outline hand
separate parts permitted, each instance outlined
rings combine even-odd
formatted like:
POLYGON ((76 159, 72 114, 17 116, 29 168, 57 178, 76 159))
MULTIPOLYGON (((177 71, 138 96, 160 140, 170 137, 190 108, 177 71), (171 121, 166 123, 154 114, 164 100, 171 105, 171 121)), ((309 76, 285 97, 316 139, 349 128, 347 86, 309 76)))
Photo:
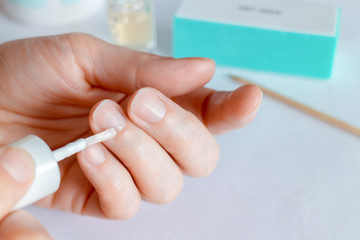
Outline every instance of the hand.
POLYGON ((220 133, 246 125, 254 116, 261 103, 261 93, 258 87, 250 85, 240 88, 233 92, 219 92, 201 87, 212 78, 215 68, 213 60, 196 58, 188 59, 172 59, 134 51, 111 45, 88 35, 72 34, 59 36, 23 40, 6 43, 0 46, 0 144, 7 144, 29 134, 39 135, 54 149, 78 138, 88 136, 111 127, 117 127, 118 133, 115 138, 102 144, 94 145, 77 155, 78 162, 74 156, 60 163, 62 179, 60 189, 54 194, 39 201, 38 205, 82 214, 115 219, 125 219, 131 217, 139 208, 142 198, 155 203, 165 203, 173 200, 181 189, 183 181, 182 173, 193 176, 204 176, 210 173, 215 167, 219 152, 217 144, 210 133, 220 133))
POLYGON ((43 240, 51 238, 42 226, 39 221, 27 212, 23 210, 21 210, 9 213, 14 206, 24 195, 28 190, 34 178, 35 172, 34 162, 29 154, 22 150, 11 148, 0 149, 0 239, 6 240, 9 239, 21 239, 34 240, 43 239, 43 240))

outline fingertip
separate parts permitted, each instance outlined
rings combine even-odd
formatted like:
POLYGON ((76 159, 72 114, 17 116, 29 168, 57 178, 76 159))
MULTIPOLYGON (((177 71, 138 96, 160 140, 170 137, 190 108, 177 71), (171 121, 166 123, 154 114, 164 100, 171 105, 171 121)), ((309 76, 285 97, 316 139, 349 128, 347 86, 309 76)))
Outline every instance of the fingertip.
POLYGON ((234 123, 234 127, 242 127, 246 125, 253 120, 258 112, 261 105, 262 99, 262 91, 258 86, 254 85, 246 85, 239 88, 232 92, 228 100, 227 106, 229 113, 229 120, 234 123), (233 112, 233 114, 230 113, 233 112))
POLYGON ((190 70, 197 75, 193 77, 195 77, 200 78, 203 82, 203 84, 207 83, 214 75, 215 74, 216 64, 214 60, 209 58, 205 58, 195 57, 193 58, 185 58, 185 60, 189 61, 189 67, 193 69, 190 70))
POLYGON ((251 112, 255 109, 261 104, 262 96, 262 92, 260 88, 256 85, 248 84, 250 85, 245 85, 235 90, 232 94, 234 99, 237 100, 241 100, 243 104, 249 106, 247 107, 251 112))
POLYGON ((13 147, 6 147, 1 149, 0 150, 0 214, 0 218, 9 212, 16 204, 26 193, 29 189, 34 179, 35 175, 35 163, 32 158, 30 154, 24 150, 13 147))
POLYGON ((207 104, 208 108, 206 115, 206 122, 209 129, 213 134, 221 134, 234 129, 243 127, 252 121, 258 112, 261 105, 262 97, 262 91, 258 86, 254 85, 245 85, 231 92, 216 92, 212 95, 207 104))
POLYGON ((31 183, 34 178, 35 174, 35 163, 30 154, 22 149, 14 148, 15 147, 11 147, 3 149, 0 154, 0 167, 4 169, 17 183, 25 187, 31 183))
POLYGON ((97 132, 104 131, 111 128, 115 128, 119 131, 125 127, 127 123, 127 120, 125 114, 119 104, 112 100, 106 99, 95 104, 90 113, 89 118, 89 123, 92 130, 97 133, 97 132))
POLYGON ((199 65, 203 65, 201 66, 207 69, 205 70, 211 70, 215 71, 216 64, 214 59, 209 58, 197 57, 194 57, 190 58, 184 58, 186 59, 190 59, 198 62, 199 65))
POLYGON ((153 61, 152 64, 148 64, 145 71, 139 72, 139 78, 142 79, 141 83, 145 83, 145 79, 157 79, 150 84, 141 84, 142 87, 153 87, 169 97, 177 96, 185 94, 195 90, 205 85, 213 76, 215 72, 215 63, 212 59, 193 57, 195 58, 182 58, 178 59, 168 58, 159 58, 158 56, 157 61, 153 61), (170 84, 172 88, 168 88, 170 84))

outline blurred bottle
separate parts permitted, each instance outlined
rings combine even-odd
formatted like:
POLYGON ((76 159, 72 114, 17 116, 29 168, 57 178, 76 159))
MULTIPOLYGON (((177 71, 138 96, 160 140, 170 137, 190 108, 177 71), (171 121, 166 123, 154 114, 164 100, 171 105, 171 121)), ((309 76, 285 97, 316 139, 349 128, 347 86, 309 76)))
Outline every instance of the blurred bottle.
POLYGON ((104 0, 2 0, 6 12, 13 18, 23 23, 27 24, 47 26, 66 24, 81 20, 86 18, 90 16, 98 10, 104 4, 104 0))
POLYGON ((147 51, 154 49, 156 46, 156 36, 154 6, 153 0, 107 0, 108 16, 108 21, 110 30, 113 40, 116 44, 136 50, 147 51))

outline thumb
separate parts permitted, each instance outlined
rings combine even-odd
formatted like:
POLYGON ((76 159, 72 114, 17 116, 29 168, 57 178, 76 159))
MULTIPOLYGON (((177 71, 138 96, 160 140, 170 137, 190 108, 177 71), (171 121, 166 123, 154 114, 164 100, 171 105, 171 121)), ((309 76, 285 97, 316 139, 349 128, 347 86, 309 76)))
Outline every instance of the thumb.
POLYGON ((132 94, 137 90, 144 87, 150 87, 155 88, 168 96, 176 96, 184 94, 199 88, 208 82, 214 74, 215 70, 215 63, 213 60, 204 58, 196 58, 176 59, 168 57, 164 57, 142 52, 133 51, 123 47, 115 46, 89 35, 79 34, 72 34, 68 35, 62 35, 62 39, 70 40, 73 45, 78 64, 84 72, 87 80, 94 86, 103 88, 128 94, 132 94))
POLYGON ((30 187, 35 175, 35 165, 31 157, 28 153, 23 150, 11 147, 7 147, 0 149, 0 220, 8 213, 27 191, 30 187))

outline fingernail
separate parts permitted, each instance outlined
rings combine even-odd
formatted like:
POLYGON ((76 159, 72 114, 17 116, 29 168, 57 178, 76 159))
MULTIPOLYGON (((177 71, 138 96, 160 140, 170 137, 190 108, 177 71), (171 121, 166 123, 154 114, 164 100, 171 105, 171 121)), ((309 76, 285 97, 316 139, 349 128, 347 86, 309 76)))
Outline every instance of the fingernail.
POLYGON ((95 165, 99 165, 105 161, 105 154, 103 150, 98 144, 94 144, 94 145, 89 146, 84 150, 83 151, 83 158, 88 162, 91 164, 95 165))
POLYGON ((32 178, 34 174, 34 163, 32 157, 26 152, 22 150, 13 148, 7 148, 0 157, 0 164, 13 178, 13 179, 19 183, 25 183, 31 179, 33 179, 32 178))
POLYGON ((165 105, 158 97, 155 93, 148 89, 142 89, 137 92, 137 93, 134 99, 133 100, 131 107, 132 112, 138 117, 148 122, 153 123, 160 121, 165 115, 166 113, 166 109, 165 105))
POLYGON ((248 117, 248 119, 252 119, 256 116, 259 111, 261 105, 262 99, 262 94, 264 93, 260 92, 260 94, 258 100, 257 100, 254 108, 251 112, 248 117))
POLYGON ((103 100, 105 101, 101 102, 94 112, 93 116, 96 126, 102 130, 106 130, 110 128, 116 128, 121 129, 126 126, 126 121, 122 114, 117 107, 114 102, 113 102, 109 100, 103 100))

